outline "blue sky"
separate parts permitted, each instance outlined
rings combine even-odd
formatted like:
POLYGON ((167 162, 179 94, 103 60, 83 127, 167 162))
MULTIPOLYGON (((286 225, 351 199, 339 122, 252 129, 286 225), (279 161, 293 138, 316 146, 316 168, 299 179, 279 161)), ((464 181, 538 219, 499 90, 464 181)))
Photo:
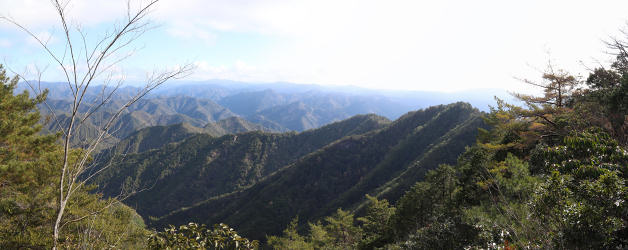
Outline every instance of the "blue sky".
MULTIPOLYGON (((609 63, 603 42, 626 26, 628 1, 500 1, 496 0, 460 1, 427 1, 323 0, 315 1, 263 0, 257 1, 161 0, 149 17, 156 26, 133 44, 138 50, 115 71, 132 81, 141 81, 146 72, 156 68, 167 68, 187 63, 196 64, 196 70, 188 80, 223 79, 257 82, 282 81, 331 85, 352 85, 370 88, 450 91, 479 88, 500 88, 517 91, 529 91, 529 87, 514 78, 539 79, 538 70, 543 69, 549 58, 558 66, 577 74, 586 75, 586 68, 609 63)), ((46 68, 44 80, 60 80, 59 72, 33 40, 14 26, 0 22, 0 55, 2 63, 19 72, 35 67, 46 68)), ((61 49, 62 41, 54 11, 48 0, 0 0, 0 15, 11 17, 28 27, 40 37, 49 38, 52 48, 61 49)), ((72 0, 67 11, 73 24, 80 23, 90 37, 96 38, 123 16, 127 4, 122 0, 72 0)), ((132 0, 133 7, 143 2, 132 0)))

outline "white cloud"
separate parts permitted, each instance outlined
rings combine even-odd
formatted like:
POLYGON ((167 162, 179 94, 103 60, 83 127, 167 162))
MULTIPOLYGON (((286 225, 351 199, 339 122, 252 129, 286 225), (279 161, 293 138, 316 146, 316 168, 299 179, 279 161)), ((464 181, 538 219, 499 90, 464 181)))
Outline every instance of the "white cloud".
MULTIPOLYGON (((89 26, 98 24, 104 22, 109 22, 126 15, 126 0, 79 0, 67 1, 61 1, 62 3, 69 2, 66 8, 67 16, 72 18, 68 21, 71 25, 78 24, 89 26)), ((53 24, 57 24, 59 19, 51 2, 51 1, 31 0, 9 1, 0 1, 0 16, 6 16, 31 29, 49 29, 53 24)), ((1 23, 0 28, 14 28, 13 26, 6 23, 1 23)), ((131 6, 137 8, 137 3, 131 6)))
POLYGON ((168 34, 174 37, 188 41, 193 40, 198 40, 202 41, 206 45, 213 45, 216 40, 216 35, 211 32, 210 30, 200 27, 196 24, 188 22, 182 21, 177 21, 175 25, 169 25, 166 30, 168 34))
MULTIPOLYGON (((593 56, 605 61, 604 47, 601 41, 624 25, 628 3, 624 0, 593 1, 543 0, 522 1, 480 0, 475 1, 357 0, 269 0, 259 1, 237 0, 224 1, 212 0, 162 0, 151 15, 169 35, 182 40, 200 40, 210 46, 226 32, 253 33, 280 41, 267 50, 262 60, 241 59, 241 63, 228 62, 208 63, 199 58, 197 78, 221 78, 260 81, 289 81, 331 84, 351 84, 372 87, 453 90, 477 87, 502 87, 510 89, 523 88, 512 76, 535 78, 539 73, 527 66, 544 67, 548 49, 558 65, 573 71, 584 72, 579 61, 589 62, 593 56)), ((78 21, 90 26, 124 16, 124 0, 74 0, 70 9, 78 21)), ((0 10, 6 10, 14 17, 36 27, 46 27, 56 19, 47 1, 6 1, 0 1, 0 10)))
POLYGON ((206 61, 194 61, 195 70, 194 74, 190 78, 195 80, 218 79, 227 79, 243 81, 262 81, 267 80, 267 77, 263 76, 261 71, 256 68, 249 65, 241 61, 237 61, 230 65, 213 65, 206 61))
POLYGON ((0 38, 0 47, 2 47, 7 48, 12 46, 12 44, 10 40, 2 38, 0 38))
POLYGON ((490 0, 472 1, 403 1, 349 0, 289 1, 285 0, 257 1, 216 1, 183 0, 163 2, 156 12, 157 19, 183 32, 203 34, 198 29, 240 32, 252 32, 280 38, 281 42, 268 52, 268 59, 255 67, 278 71, 270 74, 278 80, 340 84, 352 84, 373 87, 385 87, 427 89, 453 90, 478 87, 504 87, 512 89, 523 87, 512 77, 538 75, 528 65, 542 68, 547 60, 547 49, 551 50, 554 58, 562 59, 556 63, 572 70, 583 71, 579 61, 588 61, 592 56, 603 57, 601 39, 622 26, 625 17, 619 6, 628 6, 622 1, 588 2, 566 1, 531 1, 519 2, 490 0), (185 20, 192 23, 176 22, 171 20, 185 20), (589 19, 595 13, 603 13, 589 19), (615 6, 611 10, 605 6, 615 6))
POLYGON ((256 17, 255 13, 261 8, 266 5, 269 1, 242 1, 238 0, 232 1, 202 0, 186 0, 172 1, 161 1, 154 13, 155 19, 168 25, 176 26, 180 29, 184 29, 190 24, 220 31, 259 31, 263 29, 266 24, 262 19, 256 17))

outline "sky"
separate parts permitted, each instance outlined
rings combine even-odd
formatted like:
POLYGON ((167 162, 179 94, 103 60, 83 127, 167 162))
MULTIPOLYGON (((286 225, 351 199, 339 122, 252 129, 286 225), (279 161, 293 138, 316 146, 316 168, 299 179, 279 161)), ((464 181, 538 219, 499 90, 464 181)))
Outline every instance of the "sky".
MULTIPOLYGON (((587 69, 609 64, 611 58, 604 43, 612 37, 623 38, 619 30, 627 27, 628 1, 530 0, 526 1, 486 0, 467 1, 337 0, 300 1, 296 0, 160 0, 148 15, 153 27, 117 56, 130 55, 126 60, 112 68, 112 75, 132 81, 139 81, 155 69, 166 69, 190 63, 196 66, 194 71, 186 80, 224 79, 251 82, 287 82, 329 85, 349 85, 378 89, 441 91, 493 88, 529 93, 531 87, 516 78, 537 80, 549 62, 576 75, 586 76, 587 69)), ((14 25, 0 19, 0 62, 16 72, 32 72, 36 69, 45 69, 42 79, 51 81, 63 79, 59 69, 34 40, 14 25)), ((0 0, 0 16, 11 18, 45 40, 55 53, 63 54, 64 37, 58 26, 58 18, 49 0, 0 0)), ((67 13, 71 26, 79 26, 88 35, 88 46, 125 18, 127 5, 126 0, 73 0, 68 4, 67 13)), ((147 0, 131 0, 131 10, 145 4, 147 0)))

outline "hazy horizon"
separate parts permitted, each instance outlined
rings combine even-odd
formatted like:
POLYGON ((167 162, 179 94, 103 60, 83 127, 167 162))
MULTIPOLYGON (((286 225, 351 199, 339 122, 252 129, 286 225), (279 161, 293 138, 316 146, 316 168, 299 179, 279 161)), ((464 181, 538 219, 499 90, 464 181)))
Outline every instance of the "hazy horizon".
MULTIPOLYGON (((443 90, 402 89, 386 88, 386 86, 368 86, 346 85, 336 85, 312 83, 293 82, 283 81, 246 81, 226 79, 216 79, 196 80, 190 80, 184 79, 168 81, 157 88, 158 89, 181 86, 182 85, 205 85, 209 86, 214 85, 218 85, 228 87, 232 84, 237 84, 233 87, 244 85, 257 86, 273 86, 288 85, 305 89, 308 87, 314 87, 318 89, 346 91, 355 90, 370 92, 374 92, 383 91, 387 93, 418 93, 422 92, 427 93, 438 93, 447 94, 471 92, 480 92, 485 90, 511 92, 510 90, 496 87, 482 87, 461 89, 443 90)), ((144 83, 141 81, 131 81, 123 81, 123 87, 141 87, 144 83)), ((50 81, 42 80, 41 83, 46 84, 64 84, 67 82, 63 80, 50 81)), ((93 82, 94 86, 101 86, 105 84, 100 82, 93 82)), ((27 80, 32 83, 35 83, 39 80, 27 80)), ((24 81, 19 81, 20 83, 24 83, 24 81)), ((542 91, 541 89, 536 92, 542 91)))
MULTIPOLYGON (((142 35, 130 49, 138 49, 135 54, 115 69, 116 77, 125 77, 131 82, 141 80, 147 71, 189 63, 195 64, 197 70, 185 80, 223 79, 248 82, 281 82, 304 83, 331 86, 354 86, 371 89, 410 90, 448 92, 472 89, 499 89, 528 92, 534 89, 514 78, 538 79, 548 61, 575 74, 585 75, 588 68, 607 64, 610 58, 603 43, 625 26, 626 20, 623 11, 628 5, 625 1, 580 2, 566 1, 533 1, 519 2, 485 1, 463 2, 450 0, 434 3, 411 1, 293 1, 275 0, 248 2, 237 1, 161 0, 149 15, 155 27, 142 35)), ((12 24, 0 21, 2 63, 19 72, 48 67, 43 78, 50 81, 62 79, 58 70, 32 38, 12 24)), ((0 16, 7 16, 30 29, 57 51, 62 51, 63 41, 54 10, 49 1, 16 1, 0 0, 0 16)), ((92 41, 102 35, 124 16, 126 5, 123 0, 105 1, 74 0, 67 6, 71 25, 79 24, 92 41)), ((132 8, 137 8, 142 1, 132 1, 132 8)))

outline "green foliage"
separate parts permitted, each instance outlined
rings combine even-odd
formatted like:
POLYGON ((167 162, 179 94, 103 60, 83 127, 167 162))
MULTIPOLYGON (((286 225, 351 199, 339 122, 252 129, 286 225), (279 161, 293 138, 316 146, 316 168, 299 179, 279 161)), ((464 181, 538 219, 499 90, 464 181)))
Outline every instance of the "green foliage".
POLYGON ((339 209, 331 216, 325 217, 323 222, 309 223, 310 231, 309 236, 300 236, 296 229, 298 223, 298 219, 293 219, 287 228, 285 229, 282 237, 272 236, 268 237, 268 245, 275 249, 353 249, 357 248, 362 237, 362 232, 361 228, 355 225, 354 215, 349 212, 339 209))
POLYGON ((100 197, 86 192, 79 192, 67 209, 68 213, 67 223, 63 229, 64 233, 61 236, 61 246, 68 248, 117 248, 130 249, 145 248, 145 239, 148 233, 143 220, 133 209, 116 201, 106 200, 101 200, 100 197))
POLYGON ((586 113, 590 120, 589 123, 607 129, 614 138, 624 145, 628 143, 628 55, 623 44, 618 44, 616 61, 612 64, 610 68, 601 68, 594 69, 587 79, 586 84, 590 87, 578 96, 580 109, 588 111, 586 113))
POLYGON ((520 113, 522 108, 506 103, 503 100, 496 98, 497 106, 491 107, 491 111, 484 117, 485 122, 492 128, 490 130, 480 129, 477 143, 481 148, 485 149, 487 153, 494 154, 495 159, 502 160, 510 153, 520 157, 526 155, 529 150, 537 143, 539 136, 535 130, 545 128, 545 125, 534 120, 527 119, 523 119, 520 113))
POLYGON ((628 207, 625 202, 628 197, 628 189, 626 185, 626 166, 628 166, 628 153, 605 133, 598 130, 591 130, 565 137, 563 145, 556 147, 549 147, 542 152, 546 160, 546 167, 552 170, 551 175, 535 194, 532 200, 532 209, 537 216, 548 223, 546 231, 551 237, 551 245, 560 247, 612 248, 628 244, 628 239, 625 235, 628 207))
MULTIPOLYGON (((26 248, 43 249, 52 247, 52 230, 56 212, 55 202, 58 196, 58 190, 55 185, 59 181, 63 150, 57 142, 57 135, 40 135, 41 125, 36 125, 41 118, 35 106, 44 100, 46 93, 31 99, 27 92, 13 95, 13 91, 17 83, 17 78, 9 79, 0 64, 0 249, 19 249, 26 248)), ((61 246, 68 248, 141 248, 146 233, 142 219, 131 209, 113 200, 101 200, 100 196, 87 192, 93 187, 81 186, 75 192, 67 207, 61 232, 61 246)), ((76 161, 79 150, 72 150, 69 157, 71 163, 76 161)))
POLYGON ((621 126, 612 125, 611 118, 617 116, 626 117, 616 97, 605 96, 610 100, 601 100, 600 95, 621 95, 621 72, 615 64, 612 72, 599 70, 593 73, 588 82, 593 87, 588 90, 574 90, 579 81, 563 73, 543 75, 549 81, 544 97, 518 96, 527 104, 525 109, 498 100, 498 104, 484 119, 493 128, 480 131, 477 144, 467 150, 451 170, 454 188, 441 188, 446 186, 427 177, 425 181, 418 183, 400 199, 396 206, 393 223, 395 235, 390 248, 498 248, 510 246, 525 248, 621 248, 627 245, 628 210, 625 204, 627 198, 626 171, 628 164, 621 126), (451 199, 433 196, 440 191, 450 194, 451 199), (605 114, 609 119, 593 112, 597 110, 605 114), (559 87, 559 83, 566 84, 565 90, 559 87), (450 246, 442 242, 456 242, 450 246))
POLYGON ((477 183, 481 190, 489 194, 482 197, 477 203, 462 210, 465 223, 473 226, 478 236, 477 242, 482 243, 486 246, 494 244, 502 244, 507 241, 516 246, 531 246, 527 243, 532 239, 539 237, 538 225, 544 223, 531 216, 530 208, 526 205, 539 182, 536 177, 530 175, 527 163, 510 154, 504 161, 495 163, 484 175, 484 180, 477 183))
POLYGON ((266 128, 261 125, 250 122, 242 118, 234 116, 229 118, 223 119, 217 122, 207 124, 203 129, 203 132, 215 136, 221 136, 229 134, 235 134, 247 132, 252 131, 257 131, 274 132, 272 129, 266 128))
POLYGON ((10 79, 0 64, 0 248, 33 247, 42 247, 51 245, 49 233, 52 226, 49 219, 53 217, 54 207, 52 198, 55 193, 54 186, 56 168, 49 164, 58 161, 58 147, 55 143, 56 138, 54 135, 40 136, 36 133, 42 128, 36 123, 40 120, 39 112, 34 112, 37 104, 44 100, 45 92, 32 100, 26 92, 13 96, 13 91, 18 81, 17 77, 10 79))
POLYGON ((398 242, 397 246, 410 249, 421 248, 438 248, 442 249, 461 248, 464 244, 468 229, 461 223, 456 198, 460 192, 455 169, 447 165, 441 165, 437 169, 429 171, 424 181, 419 182, 411 189, 397 202, 395 212, 392 216, 391 224, 393 235, 379 247, 387 243, 398 242))
POLYGON ((517 118, 524 120, 530 124, 527 129, 533 139, 552 145, 560 141, 561 137, 566 135, 570 131, 574 129, 574 124, 569 122, 572 110, 570 105, 577 88, 581 86, 581 81, 576 77, 562 70, 554 70, 553 65, 548 65, 548 70, 542 76, 543 82, 538 83, 528 80, 523 81, 529 84, 543 89, 544 94, 541 96, 535 96, 519 94, 515 93, 514 96, 525 103, 525 108, 509 105, 511 110, 516 114, 517 118))
POLYGON ((300 235, 297 231, 298 221, 298 217, 295 217, 290 223, 286 229, 284 229, 282 237, 276 236, 268 236, 267 241, 268 245, 275 249, 292 249, 296 250, 301 249, 315 249, 314 246, 320 247, 324 245, 331 240, 327 237, 327 232, 323 230, 321 226, 317 224, 310 224, 311 231, 311 235, 309 240, 305 237, 300 235))
POLYGON ((380 245, 385 241, 391 237, 392 227, 391 219, 394 213, 395 215, 395 208, 390 205, 387 200, 379 200, 376 198, 368 195, 366 196, 370 203, 366 209, 366 216, 357 218, 360 223, 361 221, 361 226, 363 233, 363 238, 359 245, 359 249, 371 249, 376 246, 380 245))
POLYGON ((257 249, 260 244, 256 241, 250 241, 246 238, 241 237, 235 230, 224 224, 216 224, 212 228, 208 228, 204 225, 199 225, 195 223, 190 223, 186 225, 182 225, 177 228, 171 225, 162 232, 151 234, 148 239, 148 247, 151 249, 257 249))
POLYGON ((436 170, 430 171, 426 177, 427 181, 417 183, 414 187, 407 192, 396 204, 396 212, 393 217, 393 230, 396 236, 401 235, 406 235, 420 228, 425 227, 434 222, 438 221, 452 201, 456 185, 456 178, 451 174, 455 174, 452 167, 446 165, 442 165, 436 170))
POLYGON ((342 209, 338 209, 332 216, 325 218, 325 223, 323 228, 327 235, 327 238, 331 240, 325 244, 323 248, 343 249, 356 248, 361 238, 361 229, 354 225, 354 215, 347 211, 343 211, 342 209))

